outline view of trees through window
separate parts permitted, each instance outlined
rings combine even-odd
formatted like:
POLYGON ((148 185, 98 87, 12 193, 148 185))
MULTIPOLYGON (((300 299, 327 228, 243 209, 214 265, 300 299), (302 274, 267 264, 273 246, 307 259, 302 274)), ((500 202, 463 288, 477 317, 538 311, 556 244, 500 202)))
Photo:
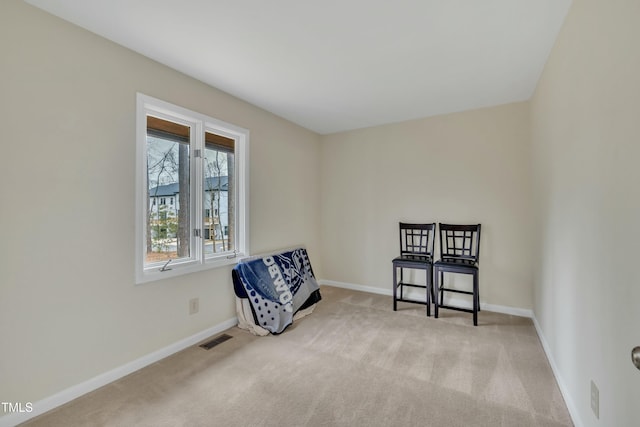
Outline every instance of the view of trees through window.
POLYGON ((234 251, 234 187, 233 183, 234 169, 234 140, 209 132, 205 133, 205 149, 201 156, 203 173, 202 213, 191 212, 198 196, 190 194, 192 190, 191 180, 192 162, 201 160, 191 154, 190 145, 192 129, 188 126, 153 117, 147 116, 147 166, 146 263, 160 262, 172 259, 188 258, 192 256, 194 236, 198 235, 204 239, 204 255, 234 251))

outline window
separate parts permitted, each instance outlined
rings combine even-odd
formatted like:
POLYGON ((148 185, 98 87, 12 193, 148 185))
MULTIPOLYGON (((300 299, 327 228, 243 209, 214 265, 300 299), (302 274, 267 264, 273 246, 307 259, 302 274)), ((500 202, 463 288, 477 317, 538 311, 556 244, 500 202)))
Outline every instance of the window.
POLYGON ((248 154, 249 132, 239 127, 138 93, 137 124, 137 159, 136 284, 200 270, 235 263, 238 256, 248 255, 248 154))

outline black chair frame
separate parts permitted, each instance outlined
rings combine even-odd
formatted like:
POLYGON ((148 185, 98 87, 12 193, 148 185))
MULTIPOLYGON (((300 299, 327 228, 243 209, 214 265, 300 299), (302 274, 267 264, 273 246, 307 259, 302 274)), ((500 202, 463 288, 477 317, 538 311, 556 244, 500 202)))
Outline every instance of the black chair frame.
POLYGON ((431 316, 431 301, 435 296, 433 288, 433 264, 436 224, 415 224, 399 222, 400 238, 400 255, 393 260, 393 310, 397 311, 397 301, 426 305, 426 312, 427 316, 431 316), (416 269, 425 270, 426 276, 425 285, 410 283, 404 281, 403 273, 404 269, 416 269), (405 298, 404 293, 404 287, 412 287, 425 289, 426 299, 423 301, 405 298), (397 273, 399 269, 400 274, 399 281, 397 273), (398 290, 401 292, 398 298, 398 290))
POLYGON ((440 238, 440 259, 434 263, 435 291, 441 299, 435 298, 434 317, 438 318, 440 308, 444 308, 473 313, 473 322, 476 327, 478 323, 478 313, 480 309, 479 286, 479 258, 481 225, 461 225, 439 224, 440 238), (473 291, 468 291, 444 287, 444 273, 469 274, 473 276, 473 291), (473 295, 473 309, 444 305, 444 291, 473 295))

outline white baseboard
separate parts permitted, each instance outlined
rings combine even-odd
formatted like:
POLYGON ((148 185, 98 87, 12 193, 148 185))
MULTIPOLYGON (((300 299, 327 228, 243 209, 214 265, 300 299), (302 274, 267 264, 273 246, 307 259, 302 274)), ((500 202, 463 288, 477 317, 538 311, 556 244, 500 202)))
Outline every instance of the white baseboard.
MULTIPOLYGON (((336 281, 322 279, 318 281, 321 285, 326 285, 359 291, 389 296, 392 296, 393 290, 391 289, 373 287, 336 281)), ((488 311, 495 312, 523 317, 532 318, 533 314, 532 310, 515 307, 505 306, 486 303, 481 301, 481 309, 488 311)), ((470 301, 450 298, 445 298, 445 303, 466 308, 471 308, 472 306, 470 301)), ((404 294, 412 298, 418 293, 410 290, 404 294)))
POLYGON ((358 291, 390 296, 392 295, 392 290, 389 290, 380 288, 361 285, 348 283, 329 280, 322 279, 318 281, 319 284, 354 290, 358 291))
POLYGON ((17 412, 0 417, 0 427, 12 427, 44 413, 132 373, 208 338, 232 327, 237 324, 237 318, 234 317, 214 326, 133 361, 81 383, 34 403, 32 412, 17 412))
POLYGON ((535 328, 541 343, 551 367, 562 395, 569 411, 572 420, 575 427, 582 427, 584 425, 578 411, 573 399, 562 377, 553 357, 551 350, 545 338, 537 319, 534 314, 532 318, 535 328))

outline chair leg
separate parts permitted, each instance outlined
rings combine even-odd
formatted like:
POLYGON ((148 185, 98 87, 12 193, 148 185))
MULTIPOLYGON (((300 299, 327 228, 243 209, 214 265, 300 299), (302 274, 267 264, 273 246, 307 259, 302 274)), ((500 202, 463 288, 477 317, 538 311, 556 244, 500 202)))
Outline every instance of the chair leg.
POLYGON ((439 284, 439 273, 440 273, 438 268, 435 268, 435 271, 433 275, 435 279, 434 288, 435 295, 434 302, 434 318, 438 318, 439 310, 438 297, 437 292, 438 294, 439 284))
POLYGON ((473 320, 474 326, 478 326, 478 319, 477 321, 478 316, 479 306, 479 297, 478 288, 479 290, 478 281, 478 276, 477 272, 473 274, 473 320))
POLYGON ((431 289, 431 299, 433 303, 437 302, 436 296, 437 294, 435 289, 434 280, 434 271, 432 266, 430 271, 431 289))
POLYGON ((478 312, 482 311, 481 310, 480 304, 479 291, 479 271, 476 272, 476 273, 478 284, 477 294, 478 306, 478 312))
POLYGON ((393 311, 397 311, 397 269, 395 265, 393 267, 393 311))
POLYGON ((427 317, 430 317, 431 296, 431 292, 432 284, 430 279, 431 273, 431 269, 427 268, 426 271, 426 313, 427 317))
POLYGON ((440 271, 440 284, 438 290, 439 288, 440 294, 440 305, 443 305, 443 301, 444 291, 443 286, 444 288, 444 272, 442 271, 440 271))

